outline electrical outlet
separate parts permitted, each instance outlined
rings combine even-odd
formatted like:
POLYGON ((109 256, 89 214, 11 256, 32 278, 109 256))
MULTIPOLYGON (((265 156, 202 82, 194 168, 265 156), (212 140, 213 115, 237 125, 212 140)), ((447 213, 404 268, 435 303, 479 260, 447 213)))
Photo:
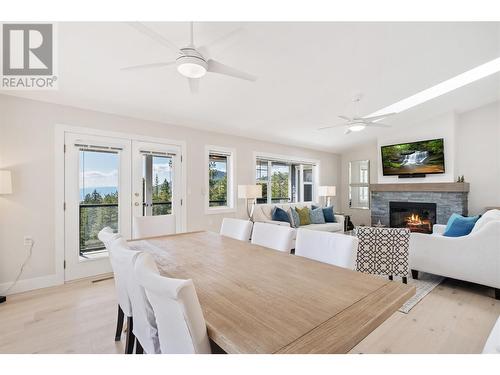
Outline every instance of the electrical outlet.
POLYGON ((27 246, 31 245, 33 242, 33 238, 30 236, 25 236, 24 239, 24 245, 27 246))

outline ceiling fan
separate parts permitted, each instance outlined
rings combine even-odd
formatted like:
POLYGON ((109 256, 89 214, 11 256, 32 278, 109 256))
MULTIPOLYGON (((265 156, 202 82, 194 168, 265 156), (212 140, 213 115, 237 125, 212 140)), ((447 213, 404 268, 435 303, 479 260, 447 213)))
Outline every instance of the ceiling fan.
POLYGON ((363 130, 368 127, 380 127, 387 128, 392 126, 378 122, 383 119, 396 114, 397 113, 389 113, 381 115, 366 117, 361 117, 358 115, 356 115, 358 112, 357 108, 361 99, 361 95, 359 95, 353 99, 353 102, 355 107, 355 115, 351 117, 342 115, 337 116, 347 122, 345 123, 323 127, 317 130, 324 130, 332 128, 341 127, 346 127, 344 134, 348 134, 352 132, 358 132, 363 130))
POLYGON ((174 60, 165 62, 160 62, 133 66, 122 68, 122 70, 132 70, 162 67, 172 65, 176 65, 179 73, 188 79, 190 89, 191 93, 197 93, 199 86, 199 79, 203 77, 207 72, 221 74, 249 81, 256 81, 257 77, 224 64, 209 57, 208 47, 212 47, 217 44, 239 32, 242 29, 237 29, 228 34, 205 46, 195 46, 194 41, 193 22, 190 22, 190 41, 188 45, 180 49, 176 45, 154 30, 139 22, 130 22, 129 25, 159 43, 178 53, 178 57, 174 60))

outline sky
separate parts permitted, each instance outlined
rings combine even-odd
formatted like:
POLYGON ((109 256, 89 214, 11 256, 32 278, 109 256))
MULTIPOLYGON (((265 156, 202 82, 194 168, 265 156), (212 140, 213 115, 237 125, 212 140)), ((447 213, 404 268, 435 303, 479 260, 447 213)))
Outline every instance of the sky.
MULTIPOLYGON (((80 188, 87 190, 90 188, 105 187, 118 187, 118 181, 119 155, 112 153, 85 151, 80 151, 80 188)), ((162 157, 153 157, 153 179, 157 174, 161 184, 166 178, 169 182, 171 179, 171 169, 167 159, 162 157)))

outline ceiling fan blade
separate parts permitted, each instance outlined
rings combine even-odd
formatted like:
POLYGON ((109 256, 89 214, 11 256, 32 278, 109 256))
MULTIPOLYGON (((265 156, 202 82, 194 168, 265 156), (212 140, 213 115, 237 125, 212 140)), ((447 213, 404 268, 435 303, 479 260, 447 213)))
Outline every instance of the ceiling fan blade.
POLYGON ((381 123, 371 122, 366 125, 370 127, 374 127, 389 128, 393 126, 390 125, 381 123))
POLYGON ((163 62, 147 64, 144 64, 132 66, 121 68, 121 70, 126 71, 131 70, 153 68, 162 67, 172 65, 176 63, 176 61, 172 61, 168 62, 163 62))
POLYGON ((170 41, 166 38, 152 29, 140 22, 127 22, 127 24, 134 28, 138 31, 154 40, 178 53, 182 54, 182 51, 174 43, 170 41))
POLYGON ((243 31, 244 29, 243 27, 239 27, 223 35, 216 39, 199 47, 198 49, 201 49, 207 52, 208 52, 209 49, 213 49, 218 47, 218 46, 231 39, 232 39, 243 31))
POLYGON ((191 94, 197 94, 199 91, 199 83, 200 79, 198 79, 188 78, 189 86, 191 94))
POLYGON ((346 129, 344 132, 345 136, 346 135, 351 133, 351 130, 350 129, 346 129))
POLYGON ((325 130, 327 129, 340 127, 344 127, 347 125, 345 124, 335 124, 337 125, 333 125, 319 128, 316 130, 325 130))
POLYGON ((256 81, 257 77, 242 71, 236 69, 211 59, 207 61, 208 67, 208 71, 211 72, 230 76, 250 81, 256 81))
POLYGON ((373 122, 371 121, 375 121, 383 119, 387 117, 395 115, 397 113, 389 113, 385 114, 376 116, 366 117, 360 118, 363 120, 373 122))
POLYGON ((349 122, 352 122, 350 121, 354 120, 346 116, 340 115, 338 117, 345 120, 349 122))

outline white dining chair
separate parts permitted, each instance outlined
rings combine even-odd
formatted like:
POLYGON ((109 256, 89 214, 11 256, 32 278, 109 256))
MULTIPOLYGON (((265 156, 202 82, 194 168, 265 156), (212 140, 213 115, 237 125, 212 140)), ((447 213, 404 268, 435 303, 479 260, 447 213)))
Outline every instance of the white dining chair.
POLYGON ((110 256, 113 263, 116 268, 115 273, 119 275, 121 279, 125 279, 127 290, 131 305, 133 320, 133 324, 127 328, 132 331, 136 341, 136 353, 141 355, 144 351, 149 354, 155 354, 160 353, 160 348, 155 317, 153 310, 146 296, 144 289, 137 280, 134 270, 135 259, 142 253, 130 249, 124 239, 121 238, 111 244, 110 256))
POLYGON ((174 234, 176 233, 176 220, 175 215, 161 215, 157 216, 149 216, 133 217, 133 238, 137 239, 138 238, 154 237, 159 236, 174 234))
POLYGON ((295 233, 295 229, 288 227, 278 225, 256 222, 253 227, 251 243, 273 249, 289 253, 293 247, 293 241, 295 233))
POLYGON ((250 220, 246 220, 231 218, 224 218, 221 225, 220 234, 224 236, 228 237, 242 241, 249 241, 252 232, 253 224, 250 220))
MULTIPOLYGON (((112 267, 114 274, 115 289, 118 303, 118 309, 117 322, 115 336, 115 341, 120 341, 123 330, 124 319, 127 317, 127 325, 133 325, 132 310, 131 303, 128 295, 126 278, 123 278, 121 273, 116 272, 117 266, 112 258, 110 257, 112 267)), ((122 237, 117 233, 113 233, 113 231, 110 227, 106 227, 98 233, 98 237, 101 242, 103 242, 111 256, 111 246, 113 242, 122 237)), ((130 354, 133 352, 134 338, 131 330, 127 330, 127 334, 125 348, 125 353, 130 354)))
POLYGON ((211 353, 211 349, 204 317, 192 280, 184 280, 168 278, 161 276, 151 255, 147 253, 141 253, 135 260, 135 273, 139 282, 144 288, 155 313, 161 350, 162 354, 203 354, 211 353))
POLYGON ((326 263, 354 270, 356 266, 356 257, 359 240, 356 237, 343 234, 329 232, 317 231, 307 229, 299 228, 297 232, 295 247, 295 255, 304 257, 326 263))

